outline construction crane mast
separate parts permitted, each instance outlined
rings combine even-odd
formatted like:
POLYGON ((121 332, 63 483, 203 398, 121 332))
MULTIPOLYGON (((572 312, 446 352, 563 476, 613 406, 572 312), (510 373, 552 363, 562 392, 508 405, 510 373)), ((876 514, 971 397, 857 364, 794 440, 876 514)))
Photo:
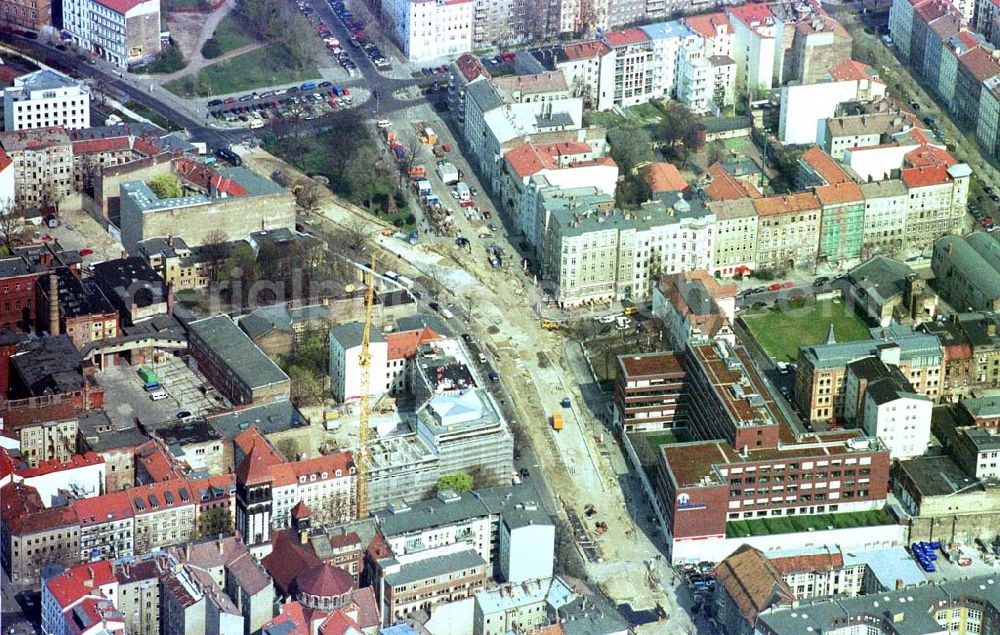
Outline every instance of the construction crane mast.
POLYGON ((368 472, 370 457, 368 446, 369 440, 369 429, 370 357, 369 347, 373 313, 375 276, 377 260, 374 252, 371 259, 369 278, 365 298, 365 316, 359 360, 359 365, 361 372, 361 384, 359 434, 359 439, 356 466, 357 486, 357 519, 365 519, 368 515, 367 489, 368 485, 368 472))

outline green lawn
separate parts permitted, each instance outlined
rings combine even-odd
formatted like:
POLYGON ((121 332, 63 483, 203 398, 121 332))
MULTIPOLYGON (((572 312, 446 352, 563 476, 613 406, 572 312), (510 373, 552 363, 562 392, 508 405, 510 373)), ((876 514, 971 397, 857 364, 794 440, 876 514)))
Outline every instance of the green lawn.
POLYGON ((648 102, 627 108, 627 111, 633 116, 646 123, 660 120, 662 114, 659 108, 652 103, 648 102))
POLYGON ((320 77, 315 63, 303 68, 290 68, 283 62, 284 58, 277 45, 271 44, 236 57, 204 67, 193 76, 186 77, 166 83, 163 87, 181 97, 208 96, 235 93, 273 85, 300 82, 320 77))
POLYGON ((167 9, 208 9, 208 4, 207 0, 167 0, 165 5, 167 9))
POLYGON ((837 342, 856 341, 870 338, 867 325, 843 302, 835 300, 823 300, 813 304, 809 299, 802 301, 790 301, 763 314, 744 315, 743 319, 758 342, 775 361, 794 362, 797 358, 798 350, 801 346, 818 344, 824 342, 832 322, 837 342))
POLYGON ((646 443, 655 448, 665 444, 669 444, 685 442, 689 440, 686 429, 679 429, 675 430, 669 430, 642 435, 646 443))
MULTIPOLYGON (((135 113, 149 120, 156 125, 168 131, 177 131, 182 128, 168 118, 156 111, 149 108, 144 105, 134 101, 130 100, 124 103, 125 106, 135 113)), ((123 113, 118 113, 124 119, 130 119, 123 113)))
POLYGON ((598 126, 610 129, 625 123, 625 119, 615 112, 611 111, 592 111, 584 114, 584 126, 598 126))
POLYGON ((234 11, 226 15, 217 27, 213 36, 203 47, 202 52, 204 56, 206 48, 212 48, 209 42, 214 41, 218 44, 214 48, 218 53, 217 57, 230 51, 252 44, 257 41, 249 33, 249 29, 246 25, 242 15, 234 11))
POLYGON ((793 516, 770 517, 728 522, 726 528, 726 538, 736 538, 798 532, 813 530, 820 531, 830 528, 839 529, 888 525, 894 522, 885 510, 871 510, 873 511, 793 516))

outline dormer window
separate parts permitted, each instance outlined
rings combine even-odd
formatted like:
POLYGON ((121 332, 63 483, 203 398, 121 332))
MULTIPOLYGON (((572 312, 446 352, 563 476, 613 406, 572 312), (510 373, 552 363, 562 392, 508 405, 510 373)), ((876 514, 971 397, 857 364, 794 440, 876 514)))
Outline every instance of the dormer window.
POLYGON ((342 471, 341 469, 337 469, 335 473, 336 477, 341 477, 342 475, 342 471))
POLYGON ((321 478, 323 479, 327 479, 328 477, 328 472, 322 472, 321 474, 321 478))
POLYGON ((306 482, 306 478, 304 475, 299 477, 299 481, 300 483, 304 483, 306 482))

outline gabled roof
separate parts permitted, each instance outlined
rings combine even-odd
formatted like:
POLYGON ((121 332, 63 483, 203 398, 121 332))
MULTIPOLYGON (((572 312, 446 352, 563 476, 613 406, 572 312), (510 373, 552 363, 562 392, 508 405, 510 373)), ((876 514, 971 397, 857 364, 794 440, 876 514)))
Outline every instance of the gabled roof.
POLYGON ((815 188, 815 194, 823 206, 854 202, 864 202, 864 197, 860 186, 852 181, 848 181, 829 185, 819 186, 815 188))
POLYGON ((948 182, 950 178, 946 167, 942 166, 931 166, 927 167, 922 167, 904 168, 901 172, 901 178, 908 188, 924 187, 943 184, 948 182))
POLYGON ((149 0, 96 0, 97 3, 114 11, 121 14, 125 14, 132 9, 149 0))
POLYGON ((735 177, 720 163, 715 163, 699 176, 699 180, 703 185, 704 192, 711 201, 735 200, 747 198, 758 199, 763 196, 756 187, 747 181, 735 177))
POLYGON ((855 60, 845 60, 831 67, 829 73, 832 79, 837 81, 879 80, 878 73, 871 67, 855 60))
POLYGON ((754 205, 759 215, 772 215, 788 213, 793 213, 812 210, 818 210, 822 207, 819 200, 813 193, 803 192, 784 195, 779 195, 755 199, 754 205))
POLYGON ((675 165, 664 162, 653 162, 648 168, 644 177, 653 194, 660 192, 669 191, 685 191, 689 186, 675 165))
POLYGON ((237 481, 247 485, 254 485, 273 481, 270 469, 268 469, 274 457, 273 454, 259 447, 256 441, 250 451, 244 458, 236 469, 236 475, 237 481))
POLYGON ((946 149, 927 144, 924 144, 909 152, 904 157, 904 161, 911 167, 917 167, 937 165, 942 165, 946 167, 956 164, 958 162, 946 149))
POLYGON ((778 603, 792 602, 795 598, 791 590, 783 580, 779 571, 768 560, 760 550, 745 544, 716 566, 717 584, 723 587, 742 615, 750 625, 754 624, 759 613, 778 603))
POLYGON ((642 30, 638 28, 631 28, 620 31, 615 31, 604 33, 605 42, 612 47, 616 47, 625 46, 633 44, 637 44, 649 41, 649 36, 642 30))
POLYGON ((978 47, 970 50, 959 57, 959 64, 963 67, 975 78, 980 81, 984 81, 1000 74, 1000 62, 989 51, 982 47, 978 47))
POLYGON ((611 49, 608 44, 600 40, 591 40, 587 41, 568 44, 563 46, 563 52, 568 62, 604 56, 610 53, 611 49))
POLYGON ((731 33, 732 31, 728 18, 725 13, 721 12, 686 17, 682 19, 692 29, 704 37, 710 39, 716 37, 716 30, 721 28, 724 33, 731 33))
POLYGON ((828 184, 834 184, 852 181, 849 176, 837 163, 833 158, 817 146, 812 146, 801 155, 800 162, 808 166, 811 170, 828 184))

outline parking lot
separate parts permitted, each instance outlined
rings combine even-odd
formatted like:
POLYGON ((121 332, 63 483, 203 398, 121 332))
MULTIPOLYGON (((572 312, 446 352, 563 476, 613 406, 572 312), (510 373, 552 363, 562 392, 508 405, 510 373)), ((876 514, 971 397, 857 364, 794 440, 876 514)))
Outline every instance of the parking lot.
POLYGON ((193 414, 200 414, 223 406, 203 394, 199 388, 207 383, 204 378, 187 367, 183 359, 169 355, 163 362, 147 365, 156 375, 169 398, 153 402, 137 373, 139 367, 122 364, 109 367, 97 373, 97 380, 104 386, 106 410, 115 428, 132 426, 137 419, 145 425, 153 425, 175 419, 179 412, 187 411, 193 414))

